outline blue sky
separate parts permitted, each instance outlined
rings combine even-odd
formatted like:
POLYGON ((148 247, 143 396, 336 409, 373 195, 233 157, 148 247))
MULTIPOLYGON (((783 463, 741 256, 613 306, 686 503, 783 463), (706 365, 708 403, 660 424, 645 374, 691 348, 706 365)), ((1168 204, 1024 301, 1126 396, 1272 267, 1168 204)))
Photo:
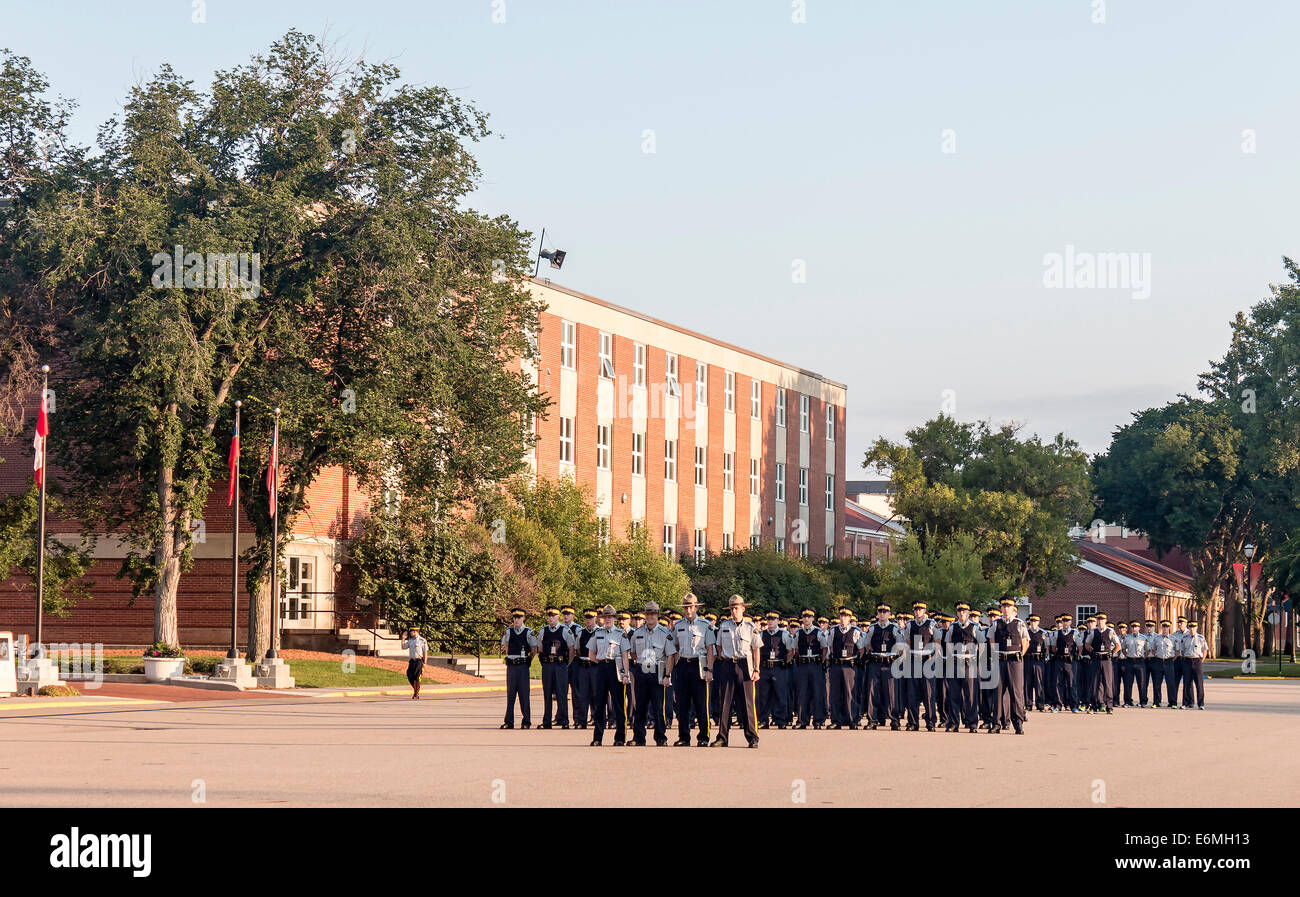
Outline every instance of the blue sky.
POLYGON ((208 0, 198 25, 191 0, 104 4, 0 1, 0 45, 32 58, 56 91, 79 101, 75 135, 87 142, 133 84, 167 61, 201 86, 294 26, 399 65, 409 81, 446 86, 490 113, 496 135, 479 147, 484 180, 473 204, 489 213, 507 213, 569 254, 558 282, 811 369, 848 384, 850 476, 872 438, 895 437, 938 412, 947 389, 960 419, 1014 419, 1047 437, 1061 430, 1097 452, 1130 413, 1194 388, 1196 375, 1226 347, 1229 320, 1281 276, 1281 255, 1300 252, 1293 211, 1300 172, 1297 59, 1290 41, 1300 25, 1300 3, 1108 0, 1099 24, 1095 0, 969 2, 806 1, 806 22, 796 25, 790 0, 735 2, 396 2, 208 0), (1052 290, 1044 285, 1044 255, 1120 251, 1149 261, 1149 297, 1136 300, 1129 288, 1052 290), (791 282, 794 260, 806 263, 806 283, 791 282), (654 153, 643 152, 645 131, 654 132, 654 153))

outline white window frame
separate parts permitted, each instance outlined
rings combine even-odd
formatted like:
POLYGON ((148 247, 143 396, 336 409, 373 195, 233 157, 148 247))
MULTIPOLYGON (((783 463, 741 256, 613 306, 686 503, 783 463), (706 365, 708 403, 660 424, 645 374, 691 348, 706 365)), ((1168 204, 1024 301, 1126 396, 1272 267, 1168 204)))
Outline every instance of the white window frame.
POLYGON ((724 375, 724 410, 728 412, 735 412, 735 373, 731 371, 726 371, 724 375))
POLYGON ((808 542, 805 540, 798 543, 798 549, 797 553, 799 558, 806 559, 808 556, 808 542))
POLYGON ((760 463, 758 458, 751 458, 750 463, 750 496, 759 496, 760 472, 760 463))
POLYGON ((734 491, 734 453, 730 452, 723 452, 723 491, 729 493, 734 491))
POLYGON ((666 353, 665 366, 665 384, 668 395, 675 397, 680 397, 681 391, 678 373, 679 361, 678 355, 671 353, 666 353))
POLYGON ((675 559, 676 554, 675 525, 666 523, 664 527, 663 543, 662 547, 665 554, 669 559, 675 559))
POLYGON ((599 332, 599 376, 604 379, 614 380, 615 375, 613 356, 613 338, 611 333, 599 332))
POLYGON ((731 552, 734 548, 734 535, 729 532, 723 532, 723 545, 722 547, 724 552, 731 552))
POLYGON ((611 537, 611 522, 609 517, 602 516, 598 518, 598 536, 599 540, 602 545, 608 545, 611 537))
POLYGON ((707 486, 706 474, 707 454, 707 447, 700 445, 695 446, 694 467, 694 481, 696 486, 707 486))
POLYGON ((785 502, 785 468, 786 466, 784 462, 776 462, 775 467, 775 501, 781 502, 785 502))
POLYGON ((576 369, 576 324, 568 321, 561 321, 561 353, 560 364, 562 368, 572 370, 576 369))
POLYGON ((774 551, 779 554, 785 554, 785 538, 779 537, 774 540, 774 551))
POLYGON ((776 426, 781 427, 786 427, 786 405, 785 388, 776 388, 776 426))
POLYGON ((632 432, 632 449, 631 453, 632 467, 632 476, 644 477, 644 434, 632 432))
POLYGON ((826 442, 835 442, 835 421, 836 417, 835 410, 835 405, 829 404, 826 407, 826 442))
POLYGON ((696 528, 694 532, 694 556, 697 563, 703 563, 707 551, 707 533, 705 529, 696 528))
POLYGON ((799 467, 799 505, 805 508, 808 504, 808 477, 809 469, 805 467, 799 467))
POLYGON ((664 466, 664 480, 675 482, 677 479, 677 454, 676 450, 678 441, 665 439, 664 466))
POLYGON ((698 361, 696 363, 696 405, 707 405, 708 377, 708 367, 706 363, 698 361))
POLYGON ((1074 619, 1073 623, 1076 628, 1081 623, 1086 625, 1087 617, 1094 616, 1098 613, 1098 606, 1094 605, 1076 605, 1074 619))
POLYGON ((597 469, 602 470, 610 470, 610 446, 611 436, 610 432, 611 428, 607 425, 597 425, 597 469))
POLYGON ((646 384, 646 346, 637 342, 634 346, 634 368, 633 387, 644 389, 646 384))
POLYGON ((761 547, 761 537, 755 534, 750 536, 750 549, 757 549, 761 547))
POLYGON ((827 545, 826 550, 826 559, 829 561, 833 561, 835 556, 835 550, 833 545, 827 545))
POLYGON ((751 419, 759 419, 761 414, 761 381, 756 379, 751 381, 751 419))
POLYGON ((805 433, 809 432, 810 416, 810 397, 806 395, 800 395, 800 431, 805 433))
POLYGON ((573 464, 574 438, 573 434, 575 418, 560 417, 559 462, 573 464))
POLYGON ((826 477, 825 510, 830 511, 834 511, 834 496, 835 478, 833 474, 828 474, 826 477))

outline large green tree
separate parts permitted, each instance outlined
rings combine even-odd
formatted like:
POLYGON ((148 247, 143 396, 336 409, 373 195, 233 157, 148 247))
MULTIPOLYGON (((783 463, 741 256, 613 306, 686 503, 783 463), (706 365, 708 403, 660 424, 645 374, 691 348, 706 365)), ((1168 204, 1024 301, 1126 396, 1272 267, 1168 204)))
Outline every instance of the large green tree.
POLYGON ((1042 591, 1063 585, 1077 560, 1068 532, 1071 525, 1087 518, 1091 505, 1087 458, 1075 442, 1059 434, 1046 443, 1036 435, 1022 440, 1015 427, 959 422, 945 414, 908 431, 902 444, 880 438, 866 453, 863 466, 890 477, 894 511, 904 519, 923 553, 934 543, 943 549, 961 534, 968 535, 981 558, 985 580, 1018 591, 1031 584, 1042 591))
POLYGON ((524 334, 535 326, 537 309, 525 286, 527 235, 508 219, 489 218, 464 207, 479 174, 469 146, 488 134, 485 115, 441 88, 407 86, 394 66, 331 58, 312 37, 292 31, 249 63, 217 73, 209 90, 200 91, 168 67, 130 92, 122 117, 101 129, 98 155, 71 157, 66 174, 20 202, 19 267, 61 308, 74 309, 62 376, 64 408, 75 408, 76 425, 57 429, 54 446, 85 498, 78 510, 88 526, 121 530, 137 547, 125 565, 139 591, 155 595, 155 640, 176 642, 176 588, 190 560, 191 531, 221 466, 234 398, 246 399, 244 436, 249 514, 258 528, 249 587, 257 595, 250 623, 250 656, 264 653, 270 633, 268 494, 261 484, 274 406, 282 407, 280 533, 287 539, 313 480, 327 465, 343 465, 358 474, 372 494, 419 496, 447 511, 488 484, 520 470, 528 420, 544 403, 512 361, 533 352, 524 334), (220 279, 222 257, 246 252, 242 279, 220 279))

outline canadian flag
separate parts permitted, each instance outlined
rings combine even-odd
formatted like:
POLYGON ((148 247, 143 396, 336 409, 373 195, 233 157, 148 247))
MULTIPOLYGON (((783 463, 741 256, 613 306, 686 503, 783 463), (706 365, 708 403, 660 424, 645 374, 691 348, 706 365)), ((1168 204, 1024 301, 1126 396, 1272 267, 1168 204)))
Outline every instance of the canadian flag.
POLYGON ((46 396, 42 394, 37 423, 36 434, 33 442, 34 452, 34 465, 35 481, 38 486, 43 485, 43 476, 46 463, 46 444, 49 431, 49 426, 46 408, 46 396))
POLYGON ((269 496, 269 508, 270 516, 274 517, 277 512, 278 486, 278 419, 273 429, 273 438, 266 480, 266 485, 269 496))
POLYGON ((237 417, 231 442, 228 460, 229 483, 228 490, 228 506, 232 506, 238 485, 237 468, 240 455, 240 442, 239 423, 237 417))

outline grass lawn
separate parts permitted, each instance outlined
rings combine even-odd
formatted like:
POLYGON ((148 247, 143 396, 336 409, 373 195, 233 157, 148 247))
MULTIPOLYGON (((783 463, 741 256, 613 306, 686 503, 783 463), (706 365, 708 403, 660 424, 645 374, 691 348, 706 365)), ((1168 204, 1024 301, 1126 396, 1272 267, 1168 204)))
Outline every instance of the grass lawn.
MULTIPOLYGON (((290 662, 290 669, 298 688, 350 688, 384 686, 409 686, 403 673, 357 664, 353 672, 345 672, 341 664, 333 661, 300 659, 290 662)), ((426 675, 424 682, 431 682, 426 675)))
MULTIPOLYGON (((1256 661, 1254 674, 1243 674, 1239 661, 1234 667, 1224 670, 1212 671, 1205 674, 1211 678, 1231 678, 1239 676, 1248 678, 1261 677, 1275 677, 1279 675, 1279 667, 1276 659, 1265 658, 1256 661)), ((1300 663, 1294 664, 1284 661, 1281 666, 1281 675, 1287 677, 1300 677, 1300 663)))

